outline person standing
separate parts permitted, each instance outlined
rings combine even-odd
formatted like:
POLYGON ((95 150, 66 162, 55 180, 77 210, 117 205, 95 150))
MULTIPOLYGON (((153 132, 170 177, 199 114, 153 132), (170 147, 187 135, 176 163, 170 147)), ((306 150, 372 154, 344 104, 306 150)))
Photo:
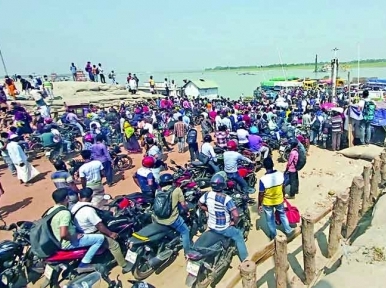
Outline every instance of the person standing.
POLYGON ((272 158, 268 157, 263 160, 263 166, 266 170, 266 174, 260 179, 259 184, 258 209, 259 213, 265 212, 267 224, 269 231, 269 237, 272 241, 276 236, 275 211, 279 213, 281 222, 287 235, 293 231, 289 224, 285 211, 284 202, 284 174, 274 169, 274 164, 272 158))
POLYGON ((112 84, 116 84, 116 75, 114 71, 113 69, 109 75, 109 79, 111 79, 112 83, 112 84))
POLYGON ((183 117, 182 116, 178 116, 178 122, 174 124, 174 132, 178 140, 178 153, 182 153, 184 152, 185 144, 186 127, 186 124, 182 121, 183 117))
POLYGON ((171 85, 170 89, 171 87, 171 92, 170 96, 175 97, 177 97, 177 86, 174 80, 171 81, 171 85))
POLYGON ((289 155, 289 157, 286 168, 286 173, 290 174, 289 175, 290 185, 290 190, 289 195, 286 199, 294 199, 296 194, 298 194, 299 188, 299 183, 298 172, 296 166, 298 162, 299 158, 298 145, 298 141, 295 137, 288 142, 291 146, 291 151, 289 155))
POLYGON ((95 138, 95 142, 96 143, 91 146, 91 151, 92 159, 94 160, 98 160, 102 163, 105 176, 106 176, 107 183, 110 188, 113 184, 113 179, 114 175, 112 165, 112 159, 108 150, 106 146, 103 142, 104 138, 102 134, 97 134, 95 138))
POLYGON ((91 155, 92 155, 90 150, 84 150, 80 153, 82 157, 85 162, 79 169, 79 175, 81 179, 82 188, 88 187, 92 189, 93 193, 92 204, 100 209, 103 205, 104 201, 103 197, 105 193, 104 188, 102 184, 103 171, 103 167, 102 163, 98 160, 91 160, 91 155))
POLYGON ((99 71, 96 65, 93 65, 92 68, 92 73, 94 78, 94 82, 98 82, 98 79, 99 71))
POLYGON ((156 94, 155 87, 155 81, 153 80, 153 76, 150 76, 149 83, 150 89, 150 93, 152 94, 156 94))
POLYGON ((136 92, 137 87, 137 83, 134 77, 131 77, 129 81, 129 87, 132 95, 135 95, 137 91, 136 92))
POLYGON ((376 106, 374 102, 373 101, 369 99, 369 91, 364 89, 363 94, 363 99, 359 101, 358 106, 358 107, 362 114, 363 119, 361 120, 360 121, 359 127, 361 132, 360 139, 362 145, 367 144, 369 144, 371 140, 371 123, 374 119, 376 106))
POLYGON ((10 96, 15 100, 16 100, 16 96, 18 93, 16 86, 14 82, 7 74, 5 77, 5 82, 8 94, 10 96))
POLYGON ((77 81, 77 79, 76 75, 77 69, 74 63, 71 63, 70 70, 71 73, 73 78, 73 81, 77 81))
POLYGON ((197 131, 194 127, 194 125, 192 122, 190 125, 190 128, 187 133, 187 141, 190 154, 190 158, 191 162, 195 161, 199 157, 199 153, 197 139, 197 131))
POLYGON ((53 84, 51 80, 49 80, 47 75, 44 75, 43 78, 43 89, 50 100, 54 100, 53 88, 53 84))
POLYGON ((94 77, 92 71, 92 66, 90 61, 89 61, 86 63, 85 70, 88 74, 89 78, 90 81, 94 82, 94 77))
POLYGON ((170 95, 170 91, 168 79, 166 77, 164 81, 165 93, 167 97, 170 95))
POLYGON ((105 84, 106 83, 104 73, 104 71, 100 62, 98 65, 99 74, 101 82, 101 83, 105 84))
POLYGON ((1 132, 0 137, 0 145, 1 155, 5 163, 7 164, 8 168, 13 176, 15 176, 17 175, 17 171, 15 166, 12 161, 7 150, 7 145, 9 142, 9 138, 8 140, 9 134, 6 132, 1 132))
POLYGON ((8 143, 6 148, 10 158, 13 164, 15 165, 17 173, 17 177, 20 181, 20 183, 24 183, 26 184, 41 173, 29 163, 26 155, 20 145, 18 143, 19 137, 15 134, 9 137, 10 142, 8 143))
POLYGON ((341 141, 341 137, 343 132, 343 120, 341 115, 338 111, 334 111, 333 109, 332 114, 331 122, 332 140, 332 151, 340 150, 341 141))

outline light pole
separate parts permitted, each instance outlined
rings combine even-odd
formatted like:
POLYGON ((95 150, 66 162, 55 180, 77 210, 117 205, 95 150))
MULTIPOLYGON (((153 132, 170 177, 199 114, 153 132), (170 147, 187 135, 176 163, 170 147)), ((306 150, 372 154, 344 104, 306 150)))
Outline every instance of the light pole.
POLYGON ((338 65, 337 52, 339 49, 335 47, 332 51, 334 51, 334 59, 332 61, 332 80, 332 97, 335 97, 336 95, 336 82, 338 70, 338 65))
POLYGON ((1 49, 0 47, 0 55, 4 70, 5 74, 8 75, 8 74, 5 62, 3 56, 1 49))

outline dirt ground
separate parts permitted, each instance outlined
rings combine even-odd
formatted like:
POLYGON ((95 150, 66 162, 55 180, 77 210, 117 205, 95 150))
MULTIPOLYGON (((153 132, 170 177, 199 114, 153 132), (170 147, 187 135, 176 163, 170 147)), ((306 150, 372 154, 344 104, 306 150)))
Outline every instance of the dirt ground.
MULTIPOLYGON (((330 197, 328 192, 332 190, 338 193, 350 186, 353 177, 362 172, 365 161, 349 159, 330 151, 323 150, 311 146, 306 166, 300 173, 300 193, 291 203, 297 206, 302 214, 307 208, 312 208, 323 200, 330 197)), ((32 186, 26 187, 20 184, 16 178, 12 177, 9 171, 3 165, 0 171, 0 178, 6 193, 0 199, 0 214, 8 224, 21 220, 31 220, 38 219, 46 209, 53 205, 51 194, 55 187, 49 178, 54 169, 47 159, 33 160, 33 165, 42 173, 32 186)), ((180 255, 176 260, 159 275, 153 275, 146 280, 157 288, 184 287, 186 274, 184 258, 180 255)), ((140 166, 141 155, 131 155, 134 160, 135 167, 124 173, 124 179, 119 175, 117 185, 110 188, 106 187, 106 193, 113 195, 129 194, 138 190, 132 179, 132 175, 140 166)), ((265 233, 264 218, 257 221, 259 229, 254 225, 247 242, 247 246, 250 255, 266 245, 269 241, 265 233)), ((302 279, 302 255, 299 244, 301 239, 297 239, 289 245, 289 258, 291 266, 289 273, 290 279, 295 274, 302 279)), ((273 260, 268 260, 263 265, 258 267, 258 287, 274 287, 273 260)), ((231 267, 216 287, 225 287, 226 283, 238 270, 239 260, 235 256, 231 267)), ((167 162, 173 159, 180 164, 188 163, 189 151, 182 154, 172 152, 167 155, 167 162)), ((256 220, 260 218, 255 207, 251 207, 252 217, 256 220)), ((9 238, 11 233, 1 232, 0 239, 9 238)), ((283 171, 285 163, 277 163, 276 168, 283 171)), ((133 275, 129 274, 119 277, 123 280, 131 279, 133 275)), ((119 272, 116 268, 111 275, 115 275, 119 272)), ((326 250, 321 246, 320 255, 326 250)), ((277 154, 273 154, 276 164, 277 154)), ((259 171, 258 176, 262 175, 264 171, 259 171)), ((28 287, 38 287, 36 284, 28 287)), ((242 287, 240 283, 235 287, 242 287)), ((319 225, 323 228, 323 222, 319 225)))

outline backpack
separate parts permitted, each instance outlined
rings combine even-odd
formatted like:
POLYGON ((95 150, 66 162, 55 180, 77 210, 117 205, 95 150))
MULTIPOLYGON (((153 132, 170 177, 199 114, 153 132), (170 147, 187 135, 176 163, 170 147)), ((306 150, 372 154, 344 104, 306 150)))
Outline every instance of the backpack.
POLYGON ((39 86, 42 85, 42 80, 40 78, 36 78, 36 82, 38 86, 39 84, 39 86))
POLYGON ((61 243, 54 235, 51 228, 51 223, 52 219, 55 215, 61 211, 65 210, 69 211, 64 207, 62 206, 57 208, 49 214, 47 215, 48 210, 44 213, 41 219, 34 222, 30 230, 30 236, 31 252, 39 258, 46 258, 52 255, 56 252, 61 249, 61 243))
POLYGON ((311 129, 314 131, 319 131, 321 126, 320 120, 316 117, 316 118, 312 125, 311 129))
POLYGON ((155 197, 153 207, 154 214, 160 219, 168 219, 171 215, 173 211, 172 202, 172 194, 176 187, 174 186, 173 186, 166 191, 158 191, 155 193, 155 197))
POLYGON ((304 146, 299 141, 297 152, 298 150, 298 160, 295 167, 296 167, 296 170, 299 171, 305 166, 306 162, 306 151, 304 146))
POLYGON ((365 101, 365 102, 362 114, 363 114, 363 119, 366 121, 370 121, 374 120, 375 114, 376 105, 375 104, 373 101, 365 101))
POLYGON ((110 74, 112 73, 108 74, 108 78, 111 79, 112 79, 112 74, 110 74))
POLYGON ((193 129, 189 130, 189 131, 187 135, 187 141, 185 141, 189 144, 192 144, 197 143, 197 133, 196 129, 193 129))

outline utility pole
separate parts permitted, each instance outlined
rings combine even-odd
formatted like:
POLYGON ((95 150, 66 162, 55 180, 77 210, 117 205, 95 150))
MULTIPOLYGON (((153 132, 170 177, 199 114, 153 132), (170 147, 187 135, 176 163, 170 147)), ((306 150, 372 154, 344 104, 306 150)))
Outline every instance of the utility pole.
POLYGON ((352 100, 351 102, 351 82, 350 71, 348 71, 348 90, 349 104, 347 110, 346 120, 348 121, 348 142, 349 147, 352 147, 353 145, 353 140, 352 125, 352 121, 350 116, 352 100))
POLYGON ((0 47, 0 55, 4 70, 5 74, 8 75, 8 73, 5 62, 3 56, 1 49, 0 47))
POLYGON ((332 51, 334 51, 334 58, 331 62, 332 70, 331 81, 332 79, 332 97, 335 97, 336 95, 336 82, 338 71, 338 65, 337 52, 339 49, 335 47, 332 51))

